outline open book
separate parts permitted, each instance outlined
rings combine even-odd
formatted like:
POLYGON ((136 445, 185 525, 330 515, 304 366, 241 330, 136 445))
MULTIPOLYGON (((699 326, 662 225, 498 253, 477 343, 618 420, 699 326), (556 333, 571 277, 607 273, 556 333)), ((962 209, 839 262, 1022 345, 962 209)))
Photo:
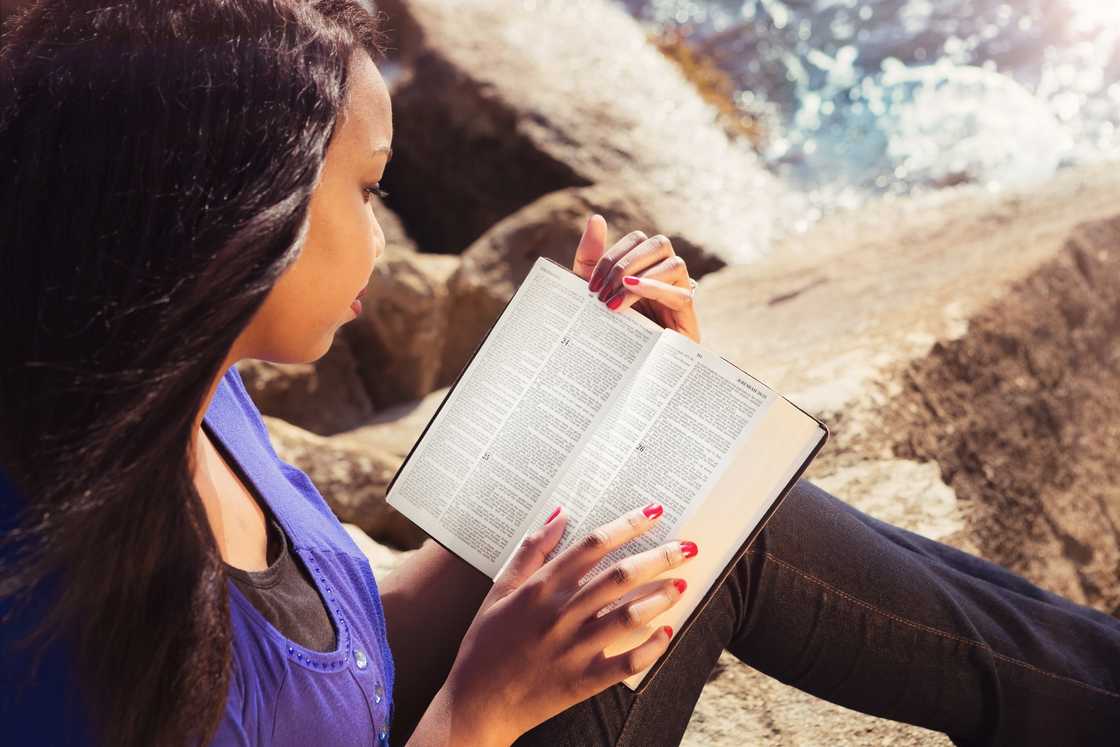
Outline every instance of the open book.
POLYGON ((612 312, 588 290, 587 281, 562 265, 542 256, 487 332, 390 483, 386 501, 450 551, 493 579, 499 574, 524 536, 541 526, 557 505, 564 505, 569 524, 550 558, 600 525, 653 500, 663 504, 665 512, 653 528, 604 557, 582 580, 587 580, 623 557, 678 539, 696 542, 699 554, 611 604, 605 611, 643 594, 669 577, 687 580, 686 595, 629 638, 605 649, 608 657, 637 646, 662 624, 674 627, 668 650, 654 664, 624 681, 635 691, 662 665, 781 500, 828 438, 827 427, 722 357, 677 332, 662 327, 631 308, 612 312))

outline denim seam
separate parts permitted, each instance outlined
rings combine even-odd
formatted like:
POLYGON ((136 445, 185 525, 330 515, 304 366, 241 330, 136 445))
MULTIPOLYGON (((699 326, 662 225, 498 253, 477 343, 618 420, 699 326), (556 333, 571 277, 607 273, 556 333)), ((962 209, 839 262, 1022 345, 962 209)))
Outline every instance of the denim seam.
MULTIPOLYGON (((888 618, 909 626, 944 637, 984 649, 995 658, 1027 669, 1046 676, 1071 683, 1101 694, 1120 699, 1120 694, 1065 676, 1046 671, 1026 662, 998 653, 985 643, 964 638, 948 632, 914 621, 899 616, 853 596, 802 570, 794 565, 775 556, 768 551, 764 551, 763 555, 777 563, 790 569, 799 575, 854 603, 865 607, 888 618)), ((747 555, 759 554, 755 551, 748 550, 747 555)))
MULTIPOLYGON (((634 696, 631 700, 621 727, 618 736, 615 741, 614 747, 621 745, 625 745, 625 738, 629 730, 635 708, 641 696, 634 696)), ((626 684, 619 682, 616 686, 626 687, 626 684)))

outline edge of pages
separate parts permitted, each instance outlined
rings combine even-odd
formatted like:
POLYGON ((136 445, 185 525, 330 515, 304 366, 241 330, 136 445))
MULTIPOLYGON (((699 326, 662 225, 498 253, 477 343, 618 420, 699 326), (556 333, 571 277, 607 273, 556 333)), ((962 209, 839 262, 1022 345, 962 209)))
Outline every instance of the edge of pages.
POLYGON ((749 549, 751 545, 827 441, 831 433, 826 425, 787 399, 778 395, 789 404, 816 422, 819 428, 819 437, 795 467, 786 482, 769 504, 746 538, 735 552, 684 622, 674 633, 666 649, 655 663, 646 669, 622 681, 629 688, 637 693, 642 693, 674 652, 679 642, 689 630, 718 592, 727 577, 749 549))
MULTIPOLYGON (((641 694, 674 651, 678 643, 716 594, 722 584, 784 499, 828 440, 830 433, 827 425, 722 355, 722 359, 756 381, 817 425, 819 437, 807 450, 793 470, 785 484, 770 501, 761 517, 750 531, 748 537, 735 552, 684 622, 674 634, 667 648, 655 663, 621 682, 634 691, 641 694)), ((457 387, 516 295, 516 290, 503 306, 482 336, 450 385, 446 394, 405 456, 386 488, 386 503, 395 484, 457 387)), ((458 553, 421 526, 431 539, 457 557, 458 553)), ((574 275, 571 269, 545 256, 539 256, 538 260, 546 261, 574 275)), ((477 572, 486 577, 492 578, 466 559, 460 558, 477 572)))

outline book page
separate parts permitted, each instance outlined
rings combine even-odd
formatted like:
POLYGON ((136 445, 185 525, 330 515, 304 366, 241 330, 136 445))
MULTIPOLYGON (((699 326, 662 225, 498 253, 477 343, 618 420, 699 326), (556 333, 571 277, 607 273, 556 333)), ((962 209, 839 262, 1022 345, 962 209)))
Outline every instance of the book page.
POLYGON ((386 500, 441 543, 493 578, 532 517, 539 513, 539 499, 622 383, 653 346, 662 328, 632 309, 613 312, 587 290, 586 281, 553 261, 538 259, 392 482, 386 500))
MULTIPOLYGON (((620 654, 640 644, 659 626, 667 624, 674 628, 674 637, 682 635, 691 615, 743 547, 764 517, 825 437, 826 433, 819 423, 779 396, 759 420, 748 437, 739 442, 729 460, 729 466, 709 488, 695 510, 670 532, 669 538, 695 541, 700 552, 684 564, 662 574, 659 578, 683 578, 688 585, 684 596, 674 605, 648 621, 645 628, 612 643, 603 652, 608 656, 620 654)), ((652 666, 622 681, 632 690, 637 689, 652 666)), ((621 601, 626 601, 647 592, 657 582, 651 582, 636 589, 621 601)))
POLYGON ((627 390, 593 432, 589 443, 580 453, 575 463, 563 473, 562 481, 548 503, 561 502, 571 513, 564 535, 549 559, 599 526, 651 501, 661 502, 666 511, 656 527, 607 555, 583 577, 584 582, 621 558, 661 545, 695 509, 699 499, 724 471, 734 447, 744 439, 778 396, 715 354, 673 330, 664 330, 627 390))

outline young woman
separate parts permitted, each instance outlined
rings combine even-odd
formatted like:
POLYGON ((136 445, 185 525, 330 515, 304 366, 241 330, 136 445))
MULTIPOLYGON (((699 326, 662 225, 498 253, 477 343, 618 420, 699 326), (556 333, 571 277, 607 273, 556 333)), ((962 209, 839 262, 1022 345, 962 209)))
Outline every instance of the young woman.
MULTIPOLYGON (((701 549, 679 541, 628 558, 581 587, 574 582, 606 555, 658 521, 657 495, 543 563, 567 521, 563 511, 528 537, 494 585, 430 541, 381 585, 305 474, 280 460, 233 364, 240 360, 312 361, 324 355, 367 283, 385 239, 369 205, 390 159, 393 124, 389 96, 376 68, 379 32, 361 6, 348 0, 43 0, 11 26, 0 57, 0 345, 0 515, 5 539, 0 590, 4 619, 0 732, 6 744, 219 745, 496 744, 677 744, 717 657, 724 649, 782 681, 855 709, 944 731, 958 744, 1096 744, 1120 731, 1120 621, 1037 588, 996 565, 876 520, 806 482, 797 485, 646 691, 636 696, 620 682, 661 656, 673 631, 654 628, 641 646, 607 659, 607 645, 677 601, 672 571, 701 549), (593 613, 654 577, 654 591, 601 617, 593 613)), ((660 323, 699 339, 686 267, 663 237, 633 232, 607 248, 605 222, 593 216, 574 254, 573 267, 609 307, 633 305, 660 323)))

